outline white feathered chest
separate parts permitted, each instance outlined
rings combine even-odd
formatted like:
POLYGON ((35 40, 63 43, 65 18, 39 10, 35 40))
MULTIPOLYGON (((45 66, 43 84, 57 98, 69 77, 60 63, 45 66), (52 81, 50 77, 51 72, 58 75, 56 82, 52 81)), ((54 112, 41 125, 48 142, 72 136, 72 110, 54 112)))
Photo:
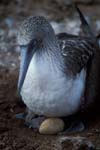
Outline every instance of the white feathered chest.
POLYGON ((31 110, 36 114, 41 115, 58 117, 59 116, 66 116, 72 114, 76 111, 77 111, 80 105, 81 101, 81 97, 83 94, 85 86, 85 82, 86 74, 85 70, 83 70, 79 73, 81 74, 77 74, 76 78, 72 79, 68 77, 57 67, 56 63, 55 61, 55 65, 48 57, 40 58, 38 61, 36 55, 34 55, 31 61, 22 87, 21 94, 22 98, 24 102, 30 110, 31 110))

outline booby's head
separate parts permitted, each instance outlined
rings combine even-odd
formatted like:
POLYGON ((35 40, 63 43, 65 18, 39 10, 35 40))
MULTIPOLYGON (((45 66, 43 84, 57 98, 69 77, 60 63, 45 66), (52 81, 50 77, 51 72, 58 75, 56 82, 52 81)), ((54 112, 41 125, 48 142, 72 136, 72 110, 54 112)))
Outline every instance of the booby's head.
POLYGON ((19 29, 18 36, 18 42, 20 46, 21 54, 20 72, 19 76, 18 87, 18 93, 20 94, 21 89, 27 72, 28 67, 32 58, 34 54, 35 53, 44 49, 45 49, 45 47, 51 44, 53 45, 53 42, 55 45, 56 37, 54 31, 51 26, 50 24, 44 17, 40 16, 38 16, 32 17, 34 16, 30 17, 23 22, 19 29))

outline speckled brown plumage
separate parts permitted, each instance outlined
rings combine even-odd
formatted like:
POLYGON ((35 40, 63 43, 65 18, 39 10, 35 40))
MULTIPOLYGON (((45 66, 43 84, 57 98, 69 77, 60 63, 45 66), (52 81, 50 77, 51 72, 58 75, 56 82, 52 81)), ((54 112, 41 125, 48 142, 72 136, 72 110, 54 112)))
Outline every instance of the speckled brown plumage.
POLYGON ((61 43, 61 52, 65 60, 66 66, 70 73, 72 73, 76 75, 76 74, 80 72, 82 68, 87 68, 87 65, 90 59, 93 57, 95 49, 96 48, 94 42, 91 38, 79 37, 70 38, 65 37, 65 39, 61 39, 61 38, 59 39, 61 43))

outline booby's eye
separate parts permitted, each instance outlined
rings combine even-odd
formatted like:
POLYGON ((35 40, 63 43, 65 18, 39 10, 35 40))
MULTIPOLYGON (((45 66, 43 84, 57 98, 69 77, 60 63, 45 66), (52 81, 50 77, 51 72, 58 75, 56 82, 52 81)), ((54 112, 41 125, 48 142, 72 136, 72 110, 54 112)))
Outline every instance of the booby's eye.
POLYGON ((38 45, 38 40, 36 39, 35 39, 31 40, 31 41, 28 45, 28 50, 31 50, 38 45))
POLYGON ((38 40, 37 39, 33 39, 32 41, 34 46, 36 46, 38 44, 38 40))
POLYGON ((31 41, 28 45, 28 49, 31 50, 34 48, 40 48, 41 46, 42 40, 40 39, 35 39, 31 40, 31 41))

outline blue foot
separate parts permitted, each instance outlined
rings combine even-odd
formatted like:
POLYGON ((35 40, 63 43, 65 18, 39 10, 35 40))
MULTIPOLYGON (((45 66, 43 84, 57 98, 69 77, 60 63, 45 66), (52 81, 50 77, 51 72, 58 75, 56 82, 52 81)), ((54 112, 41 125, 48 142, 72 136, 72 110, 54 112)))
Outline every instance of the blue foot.
POLYGON ((43 116, 38 116, 38 117, 36 116, 32 113, 27 113, 29 114, 25 113, 18 113, 20 114, 16 114, 15 116, 17 119, 21 119, 25 121, 24 125, 28 127, 29 128, 34 128, 32 129, 38 130, 40 125, 45 119, 45 117, 43 116))
POLYGON ((25 126, 30 127, 28 128, 39 129, 40 124, 45 120, 45 117, 42 116, 40 117, 41 116, 34 118, 29 122, 25 122, 25 126))
POLYGON ((66 124, 66 127, 64 131, 65 131, 60 133, 60 135, 67 134, 68 132, 81 132, 85 130, 85 126, 84 123, 80 120, 75 118, 71 118, 70 120, 66 120, 65 124, 66 124), (69 123, 67 124, 67 123, 69 123), (69 125, 68 125, 69 124, 69 125))
POLYGON ((15 116, 18 120, 19 119, 25 120, 26 118, 26 113, 18 113, 20 114, 16 114, 15 116))
POLYGON ((85 127, 82 121, 77 121, 77 120, 73 122, 72 122, 69 128, 66 129, 67 132, 82 132, 85 128, 85 127))

